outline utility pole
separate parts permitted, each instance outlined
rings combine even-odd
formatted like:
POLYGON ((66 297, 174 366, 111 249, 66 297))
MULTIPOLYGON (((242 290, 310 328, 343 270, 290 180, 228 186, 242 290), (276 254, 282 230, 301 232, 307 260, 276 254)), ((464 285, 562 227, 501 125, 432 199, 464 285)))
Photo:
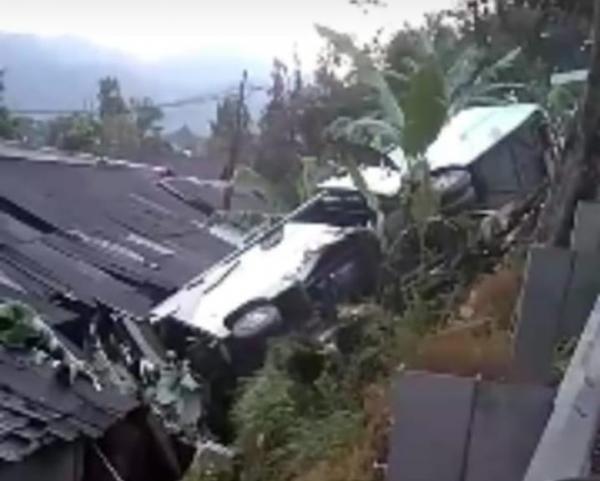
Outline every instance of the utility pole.
POLYGON ((233 192, 233 179, 239 159, 243 136, 245 108, 246 86, 247 86, 248 74, 245 69, 239 87, 236 109, 235 122, 234 130, 230 146, 228 161, 221 174, 220 179, 229 183, 225 190, 223 202, 223 208, 228 211, 231 207, 231 203, 233 192))

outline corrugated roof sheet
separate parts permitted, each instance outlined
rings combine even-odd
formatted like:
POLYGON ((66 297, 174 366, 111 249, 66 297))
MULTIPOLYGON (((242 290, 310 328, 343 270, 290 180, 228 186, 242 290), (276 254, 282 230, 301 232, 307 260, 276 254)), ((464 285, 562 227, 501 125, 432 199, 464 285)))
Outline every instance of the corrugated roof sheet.
POLYGON ((72 441, 81 437, 99 438, 115 423, 137 407, 137 402, 108 389, 97 392, 87 380, 77 379, 72 386, 68 386, 59 381, 55 371, 47 366, 36 366, 17 353, 0 348, 0 462, 17 462, 32 454, 40 448, 57 442, 72 441))
POLYGON ((57 295, 68 295, 89 304, 97 301, 139 316, 145 316, 152 306, 233 250, 233 246, 212 235, 206 225, 207 217, 200 211, 160 187, 163 174, 155 169, 135 166, 85 163, 75 159, 68 162, 61 158, 50 161, 47 153, 32 154, 30 158, 2 155, 6 150, 0 149, 0 278, 0 284, 18 291, 24 290, 31 297, 30 304, 51 305, 57 295))
POLYGON ((231 197, 231 210, 236 211, 240 210, 256 212, 268 212, 272 209, 267 201, 256 193, 242 188, 238 186, 231 186, 227 181, 213 180, 203 180, 193 177, 172 177, 164 180, 161 184, 165 189, 192 206, 196 206, 201 210, 209 214, 217 210, 222 210, 226 191, 228 188, 232 188, 231 197))

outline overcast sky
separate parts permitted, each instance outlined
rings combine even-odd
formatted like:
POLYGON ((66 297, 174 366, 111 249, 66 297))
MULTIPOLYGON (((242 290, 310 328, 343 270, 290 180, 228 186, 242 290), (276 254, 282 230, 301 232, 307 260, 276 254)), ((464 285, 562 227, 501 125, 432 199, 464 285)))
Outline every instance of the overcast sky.
POLYGON ((226 51, 270 58, 274 55, 288 56, 295 46, 303 57, 310 58, 319 49, 320 41, 314 32, 313 26, 316 22, 366 38, 379 27, 396 28, 405 21, 418 22, 424 13, 445 8, 455 4, 457 0, 388 0, 386 8, 376 9, 366 16, 356 7, 350 5, 347 0, 105 0, 0 0, 0 31, 4 31, 45 35, 71 35, 83 37, 96 43, 118 49, 148 61, 191 51, 226 51))

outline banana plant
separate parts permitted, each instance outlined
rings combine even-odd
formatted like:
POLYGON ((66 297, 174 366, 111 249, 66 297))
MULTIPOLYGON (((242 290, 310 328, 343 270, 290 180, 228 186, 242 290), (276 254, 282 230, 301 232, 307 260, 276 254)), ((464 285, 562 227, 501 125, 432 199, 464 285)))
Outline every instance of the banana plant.
POLYGON ((405 125, 405 117, 404 112, 398 103, 393 92, 381 71, 368 54, 357 47, 349 35, 337 32, 327 27, 318 25, 317 24, 316 29, 321 36, 330 42, 339 54, 345 55, 351 59, 354 65, 357 79, 358 82, 372 88, 378 97, 379 105, 382 111, 384 120, 388 125, 390 130, 396 133, 399 140, 405 125))
POLYGON ((521 46, 513 49, 491 64, 483 67, 479 67, 482 61, 482 55, 478 48, 470 47, 463 52, 445 74, 446 92, 448 100, 448 116, 451 117, 466 108, 476 105, 504 105, 513 102, 517 93, 528 90, 528 86, 521 82, 498 82, 499 75, 512 66, 522 54, 521 46))
POLYGON ((424 57, 418 62, 413 59, 406 59, 406 74, 379 68, 371 58, 354 44, 350 36, 322 26, 316 26, 318 33, 332 44, 340 54, 348 56, 353 64, 357 81, 372 88, 378 97, 380 109, 373 115, 345 123, 344 130, 354 141, 359 136, 357 132, 367 130, 371 139, 391 139, 404 150, 408 160, 422 156, 448 119, 465 108, 475 105, 506 104, 516 91, 526 88, 524 84, 516 82, 497 82, 499 74, 514 64, 521 54, 521 48, 514 49, 488 66, 481 67, 482 53, 475 47, 467 48, 445 72, 431 42, 423 36, 424 57), (387 79, 394 79, 404 87, 401 96, 396 96, 390 87, 387 79))
MULTIPOLYGON (((426 167, 423 155, 429 145, 435 140, 447 117, 447 105, 442 71, 434 60, 412 65, 408 75, 382 71, 369 56, 355 45, 349 35, 336 32, 326 27, 316 26, 318 33, 329 41, 339 53, 348 56, 353 63, 357 80, 373 89, 379 101, 380 111, 371 116, 355 120, 346 120, 333 126, 339 135, 345 135, 352 143, 363 134, 374 139, 381 144, 388 140, 403 149, 407 163, 408 173, 412 175, 426 167), (407 93, 401 101, 395 96, 385 76, 393 76, 405 84, 407 93)), ((355 184, 382 219, 383 214, 377 203, 377 199, 368 190, 355 159, 345 158, 344 162, 355 184)), ((420 225, 428 220, 419 215, 426 212, 428 217, 432 212, 434 204, 429 202, 430 196, 416 195, 411 201, 418 218, 413 219, 420 225), (427 208, 420 209, 414 204, 420 204, 421 198, 428 200, 427 208)), ((433 190, 426 188, 422 193, 420 188, 419 193, 427 194, 433 190)), ((423 176, 422 180, 427 181, 428 176, 423 176)), ((379 227, 380 233, 385 229, 379 227)))
MULTIPOLYGON (((431 42, 423 35, 423 56, 419 61, 407 60, 401 73, 382 69, 363 51, 356 46, 349 35, 336 32, 326 27, 316 26, 318 33, 332 44, 337 52, 350 58, 354 67, 356 80, 371 88, 379 100, 379 108, 377 112, 359 119, 340 119, 330 127, 339 136, 350 142, 364 144, 380 149, 391 144, 401 148, 404 154, 408 174, 415 182, 416 188, 409 192, 405 198, 420 241, 420 254, 424 264, 426 259, 425 234, 429 222, 439 211, 439 199, 431 184, 425 153, 450 117, 469 106, 507 103, 510 94, 525 87, 520 83, 497 83, 500 73, 512 65, 521 53, 520 49, 515 49, 492 64, 481 68, 481 53, 475 48, 465 49, 449 69, 444 69, 431 42), (400 95, 395 95, 387 81, 392 79, 403 88, 400 95)), ((378 229, 383 248, 391 251, 394 241, 383 236, 383 214, 377 205, 377 200, 368 191, 355 159, 345 158, 344 163, 355 184, 378 214, 378 229)))

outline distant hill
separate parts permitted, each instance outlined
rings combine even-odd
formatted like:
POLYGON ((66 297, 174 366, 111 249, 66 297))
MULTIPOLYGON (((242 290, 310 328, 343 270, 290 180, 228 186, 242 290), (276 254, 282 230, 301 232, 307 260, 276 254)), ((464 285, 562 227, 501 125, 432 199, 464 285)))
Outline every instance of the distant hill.
MULTIPOLYGON (((149 96, 157 102, 162 102, 210 94, 236 86, 243 70, 247 68, 252 84, 266 84, 269 80, 270 62, 260 59, 246 58, 229 53, 212 51, 205 54, 191 54, 154 62, 143 62, 116 51, 97 46, 80 39, 69 37, 44 38, 31 35, 6 34, 0 33, 0 66, 6 69, 5 80, 6 84, 5 101, 12 109, 79 109, 94 102, 99 78, 110 75, 118 77, 124 94, 127 98, 149 96)), ((211 102, 201 105, 191 105, 175 109, 165 109, 165 130, 174 130, 186 124, 199 133, 205 133, 208 127, 208 121, 214 116, 215 104, 211 102)), ((264 102, 264 94, 254 94, 250 100, 251 111, 256 114, 264 102)))

